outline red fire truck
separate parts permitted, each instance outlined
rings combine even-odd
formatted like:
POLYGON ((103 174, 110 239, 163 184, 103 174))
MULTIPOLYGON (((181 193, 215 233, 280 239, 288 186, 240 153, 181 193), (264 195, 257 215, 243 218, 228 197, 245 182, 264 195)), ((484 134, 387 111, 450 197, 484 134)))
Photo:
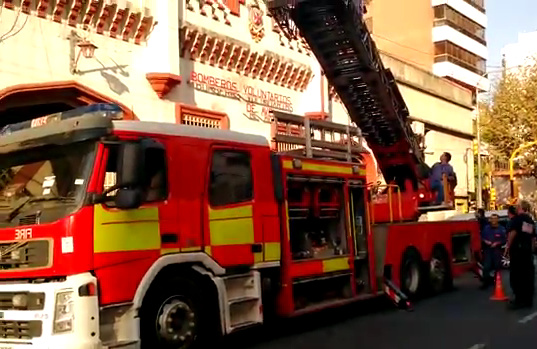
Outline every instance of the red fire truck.
POLYGON ((422 212, 450 208, 450 203, 432 207, 434 197, 425 178, 422 154, 406 121, 406 109, 389 72, 383 68, 371 41, 360 19, 360 9, 344 0, 303 1, 292 7, 269 3, 274 18, 293 35, 285 19, 293 19, 306 38, 360 129, 274 112, 274 146, 262 137, 228 131, 151 122, 122 121, 120 109, 112 105, 94 105, 3 127, 0 145, 0 348, 182 348, 204 347, 207 340, 266 322, 275 316, 290 317, 386 294, 399 304, 406 305, 406 297, 417 297, 427 291, 440 292, 451 287, 452 279, 471 268, 480 243, 476 221, 416 222, 422 212), (388 184, 382 191, 371 187, 366 180, 365 166, 359 163, 360 143, 352 141, 362 135, 374 151, 388 184), (290 145, 286 152, 273 151, 283 144, 290 145), (371 55, 360 55, 368 46, 371 55), (341 136, 326 140, 326 134, 341 136))

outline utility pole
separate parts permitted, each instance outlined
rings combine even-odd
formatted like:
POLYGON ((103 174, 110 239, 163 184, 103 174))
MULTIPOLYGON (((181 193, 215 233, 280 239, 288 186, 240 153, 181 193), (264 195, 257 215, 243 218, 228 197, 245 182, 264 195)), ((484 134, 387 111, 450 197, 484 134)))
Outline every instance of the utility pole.
POLYGON ((476 190, 477 202, 477 208, 482 208, 483 205, 482 200, 482 178, 481 143, 481 139, 480 120, 479 97, 479 91, 476 86, 476 121, 477 125, 476 129, 477 135, 477 177, 478 175, 477 182, 476 190))
POLYGON ((477 208, 483 208, 482 191, 483 185, 482 181, 483 177, 482 169, 481 146, 481 137, 480 118, 479 95, 479 85, 482 79, 488 78, 488 72, 484 72, 480 77, 480 78, 476 84, 475 90, 476 100, 476 117, 477 149, 477 183, 476 190, 477 208))

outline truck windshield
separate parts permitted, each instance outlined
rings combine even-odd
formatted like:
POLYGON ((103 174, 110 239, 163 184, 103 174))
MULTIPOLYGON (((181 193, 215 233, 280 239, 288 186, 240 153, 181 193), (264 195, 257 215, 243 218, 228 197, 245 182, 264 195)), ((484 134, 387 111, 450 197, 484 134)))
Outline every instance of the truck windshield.
POLYGON ((52 222, 73 212, 83 201, 87 182, 92 168, 96 146, 96 141, 71 144, 67 146, 48 145, 13 154, 7 154, 0 156, 0 227, 45 223, 52 222))

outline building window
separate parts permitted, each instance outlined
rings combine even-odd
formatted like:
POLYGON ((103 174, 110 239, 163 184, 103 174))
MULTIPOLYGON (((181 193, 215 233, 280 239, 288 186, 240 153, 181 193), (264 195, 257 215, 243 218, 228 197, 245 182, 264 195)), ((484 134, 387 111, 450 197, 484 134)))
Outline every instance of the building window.
POLYGON ((242 203, 251 201, 253 198, 253 183, 251 165, 251 157, 249 153, 243 151, 221 150, 216 150, 213 154, 211 167, 209 189, 209 201, 211 206, 222 206, 242 203))
POLYGON ((181 124, 200 127, 222 129, 229 129, 229 124, 227 115, 224 113, 203 109, 183 104, 177 104, 176 111, 176 122, 181 124))
POLYGON ((435 63, 446 62, 450 62, 460 66, 477 74, 482 75, 485 73, 486 65, 486 60, 454 44, 448 41, 435 42, 435 63))
POLYGON ((434 18, 435 16, 434 27, 446 25, 449 26, 465 35, 470 37, 484 45, 486 45, 485 32, 485 28, 472 20, 463 15, 446 5, 434 6, 434 18))

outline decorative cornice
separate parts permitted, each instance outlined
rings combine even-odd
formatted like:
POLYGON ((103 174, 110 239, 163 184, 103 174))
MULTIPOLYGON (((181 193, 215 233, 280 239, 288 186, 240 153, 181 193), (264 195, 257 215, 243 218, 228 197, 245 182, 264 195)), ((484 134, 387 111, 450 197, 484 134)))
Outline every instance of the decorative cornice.
POLYGON ((131 2, 120 2, 116 0, 59 0, 55 1, 49 0, 24 0, 17 2, 10 0, 4 0, 0 5, 0 13, 2 7, 15 11, 19 7, 22 12, 31 16, 35 8, 35 16, 83 30, 94 29, 97 34, 119 39, 139 45, 145 42, 154 24, 154 18, 151 12, 151 8, 134 6, 131 2))
POLYGON ((216 67, 230 72, 234 72, 242 76, 263 81, 296 91, 304 92, 311 80, 313 75, 311 66, 295 61, 270 51, 257 52, 249 45, 236 39, 227 37, 209 30, 187 23, 180 29, 180 57, 216 67))
POLYGON ((169 73, 146 73, 146 79, 150 82, 151 86, 161 100, 165 96, 174 88, 182 82, 181 77, 177 75, 169 73))
POLYGON ((304 113, 306 117, 307 115, 310 119, 317 120, 325 120, 329 118, 329 114, 325 112, 321 111, 317 111, 315 112, 308 112, 304 113))

